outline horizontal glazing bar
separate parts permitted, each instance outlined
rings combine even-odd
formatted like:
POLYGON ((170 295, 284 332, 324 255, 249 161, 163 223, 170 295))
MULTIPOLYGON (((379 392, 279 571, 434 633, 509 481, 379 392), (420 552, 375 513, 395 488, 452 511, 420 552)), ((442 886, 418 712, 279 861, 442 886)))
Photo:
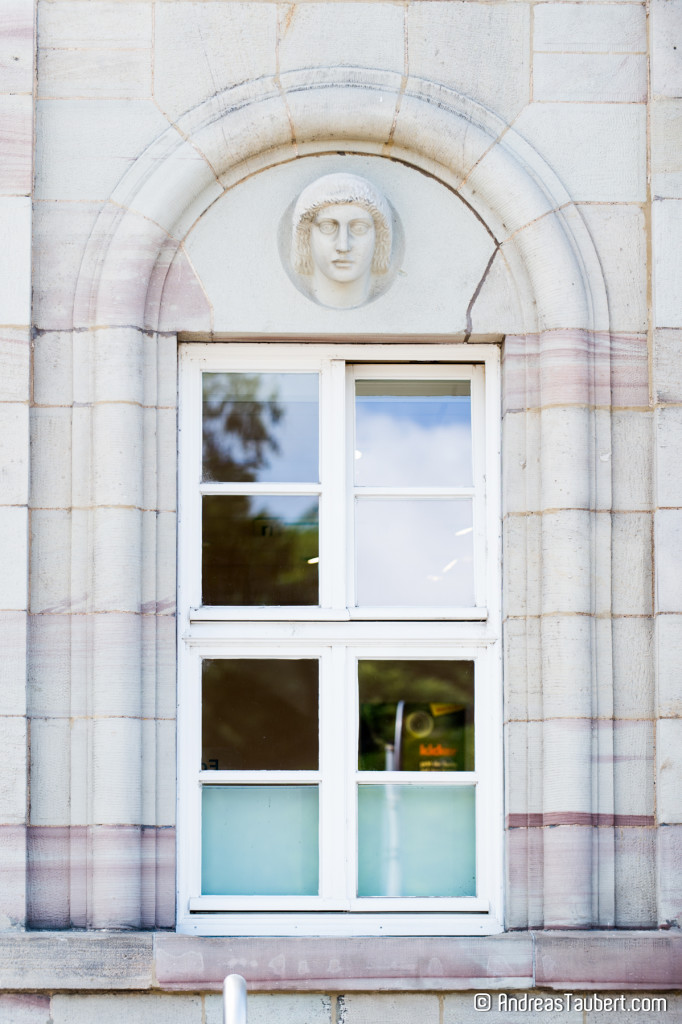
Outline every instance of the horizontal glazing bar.
POLYGON ((322 773, 315 771, 282 771, 278 770, 242 771, 219 770, 215 771, 208 770, 197 772, 198 781, 204 785, 223 785, 228 784, 251 785, 273 785, 294 783, 298 785, 314 785, 319 783, 322 773))
POLYGON ((477 773, 471 772, 452 772, 442 771, 426 772, 414 771, 410 772, 402 771, 397 772, 377 771, 356 771, 356 780, 359 785, 374 785, 378 784, 387 785, 441 785, 446 784, 450 786, 464 785, 469 786, 477 784, 477 773))
POLYGON ((204 482, 199 485, 201 495, 299 495, 303 496, 320 494, 322 490, 321 484, 313 483, 248 483, 242 482, 236 483, 204 482))

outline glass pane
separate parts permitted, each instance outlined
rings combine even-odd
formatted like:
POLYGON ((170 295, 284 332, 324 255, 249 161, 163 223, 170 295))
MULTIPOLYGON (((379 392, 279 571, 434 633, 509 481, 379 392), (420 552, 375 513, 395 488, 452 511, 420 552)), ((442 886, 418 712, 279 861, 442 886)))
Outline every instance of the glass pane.
POLYGON ((360 786, 358 790, 359 847, 358 866, 358 896, 453 897, 476 896, 475 861, 475 787, 385 785, 381 786, 360 786))
POLYGON ((359 706, 359 769, 366 771, 474 771, 474 664, 470 661, 403 661, 361 660, 358 664, 359 706))
POLYGON ((313 373, 203 373, 203 480, 247 482, 318 482, 318 375, 313 373))
POLYGON ((358 605, 381 606, 472 606, 474 602, 472 503, 470 499, 390 499, 368 498, 356 500, 357 600, 358 605))
POLYGON ((202 661, 202 769, 207 770, 316 770, 318 766, 318 660, 258 659, 219 659, 202 661))
POLYGON ((203 497, 202 570, 203 603, 208 605, 318 605, 318 498, 314 496, 213 496, 203 497))
POLYGON ((357 485, 390 486, 471 486, 472 480, 470 381, 399 381, 357 381, 356 389, 355 481, 357 485))
POLYGON ((212 786, 202 788, 202 894, 221 895, 316 895, 318 891, 318 789, 313 786, 212 786))

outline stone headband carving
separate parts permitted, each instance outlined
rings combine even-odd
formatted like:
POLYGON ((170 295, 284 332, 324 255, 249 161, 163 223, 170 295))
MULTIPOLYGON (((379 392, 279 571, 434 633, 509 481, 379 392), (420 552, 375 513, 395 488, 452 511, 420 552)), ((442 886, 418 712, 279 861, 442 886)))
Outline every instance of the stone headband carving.
POLYGON ((319 178, 304 189, 295 203, 292 216, 291 263, 295 273, 312 277, 311 294, 321 304, 335 308, 352 308, 366 302, 371 296, 374 275, 386 275, 390 267, 393 244, 393 216, 388 202, 375 186, 365 178, 349 173, 334 173, 319 178))

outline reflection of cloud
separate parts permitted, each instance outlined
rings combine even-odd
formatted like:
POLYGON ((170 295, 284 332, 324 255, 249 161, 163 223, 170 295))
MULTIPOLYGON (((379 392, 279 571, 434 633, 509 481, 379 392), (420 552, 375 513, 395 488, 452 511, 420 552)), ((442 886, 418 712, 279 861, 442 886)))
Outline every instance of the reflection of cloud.
POLYGON ((358 603, 362 605, 473 606, 473 534, 456 535, 472 521, 472 502, 451 500, 363 499, 356 503, 356 543, 357 549, 358 603))
POLYGON ((362 458, 356 457, 356 483, 363 485, 414 485, 470 486, 472 481, 471 456, 471 431, 468 421, 431 426, 403 418, 393 417, 385 413, 376 414, 358 405, 356 442, 362 458))

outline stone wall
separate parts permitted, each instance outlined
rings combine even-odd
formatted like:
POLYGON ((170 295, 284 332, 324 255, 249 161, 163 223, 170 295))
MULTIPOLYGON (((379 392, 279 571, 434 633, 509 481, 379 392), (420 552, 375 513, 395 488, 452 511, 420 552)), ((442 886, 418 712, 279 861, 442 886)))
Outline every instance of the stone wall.
MULTIPOLYGON (((590 961, 618 948, 628 970, 598 973, 592 984, 673 988, 682 981, 679 954, 644 953, 659 927, 675 951, 682 910, 681 699, 682 610, 681 345, 682 157, 682 0, 547 2, 271 2, 227 0, 4 0, 0 40, 0 229, 8 242, 0 253, 0 481, 1 597, 0 725, 5 755, 0 770, 0 927, 24 974, 6 987, 60 994, 2 996, 0 1020, 35 1022, 106 1014, 107 996, 63 994, 89 987, 82 978, 39 975, 22 929, 131 929, 171 929, 175 921, 175 734, 176 350, 180 339, 325 335, 444 339, 503 345, 503 576, 507 925, 528 939, 528 969, 510 976, 502 966, 458 976, 455 965, 429 972, 404 940, 399 975, 368 975, 363 988, 432 988, 494 986, 513 976, 522 987, 589 983, 590 961), (234 260, 228 241, 261 232, 295 193, 311 166, 373 171, 417 225, 422 208, 457 232, 459 259, 433 264, 426 235, 404 290, 346 316, 308 304, 256 258, 234 260), (623 949, 605 932, 580 934, 584 955, 555 932, 544 975, 530 947, 549 940, 545 929, 637 929, 623 949)), ((359 1024, 371 1015, 467 1019, 468 996, 389 995, 335 998, 358 973, 348 964, 338 988, 325 976, 286 976, 289 991, 315 986, 328 996, 278 996, 280 1013, 359 1024)), ((215 996, 153 994, 131 997, 130 1014, 174 1013, 183 1020, 216 1013, 215 996)), ((94 976, 112 949, 92 946, 94 976)), ((461 947, 440 939, 439 962, 461 947)), ((249 981, 267 990, 273 979, 257 972, 249 981)), ((225 946, 219 968, 233 969, 225 946)), ((203 976, 186 991, 205 992, 203 976)))

